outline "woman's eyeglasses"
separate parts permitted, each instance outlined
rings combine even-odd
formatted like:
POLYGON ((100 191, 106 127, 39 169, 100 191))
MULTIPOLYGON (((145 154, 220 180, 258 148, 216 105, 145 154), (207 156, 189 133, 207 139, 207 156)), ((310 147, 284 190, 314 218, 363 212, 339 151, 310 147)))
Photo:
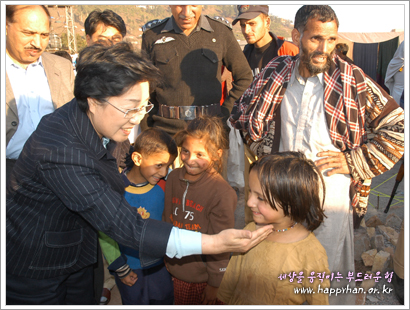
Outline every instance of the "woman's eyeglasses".
POLYGON ((134 118, 137 114, 142 115, 144 115, 150 112, 154 106, 151 102, 148 101, 148 104, 143 107, 139 108, 137 108, 129 109, 125 111, 116 106, 108 101, 104 99, 101 99, 101 101, 103 101, 109 104, 121 112, 124 113, 124 118, 129 119, 134 118))

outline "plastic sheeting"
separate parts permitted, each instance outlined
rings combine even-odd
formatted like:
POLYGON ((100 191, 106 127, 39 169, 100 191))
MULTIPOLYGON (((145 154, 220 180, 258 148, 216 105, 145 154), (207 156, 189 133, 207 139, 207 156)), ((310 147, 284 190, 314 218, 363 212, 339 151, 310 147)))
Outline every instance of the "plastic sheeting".
POLYGON ((385 83, 384 83, 388 65, 394 56, 395 53, 399 45, 399 38, 397 37, 390 40, 382 42, 379 43, 378 59, 377 70, 377 75, 376 82, 381 86, 389 93, 389 89, 385 86, 385 83))
POLYGON ((353 60, 355 65, 359 66, 364 72, 374 80, 376 80, 377 74, 378 51, 379 43, 354 43, 353 56, 353 60))

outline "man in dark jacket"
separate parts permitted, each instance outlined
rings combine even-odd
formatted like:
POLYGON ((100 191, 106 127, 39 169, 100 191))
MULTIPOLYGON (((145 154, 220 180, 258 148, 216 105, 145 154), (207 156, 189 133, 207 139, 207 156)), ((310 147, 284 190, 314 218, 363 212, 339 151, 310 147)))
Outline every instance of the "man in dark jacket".
POLYGON ((271 21, 269 15, 269 5, 237 5, 238 15, 232 24, 234 25, 239 21, 243 35, 248 44, 244 48, 244 54, 250 65, 254 77, 276 56, 289 55, 293 56, 298 54, 299 50, 297 46, 281 37, 279 37, 270 31, 270 25, 271 21))

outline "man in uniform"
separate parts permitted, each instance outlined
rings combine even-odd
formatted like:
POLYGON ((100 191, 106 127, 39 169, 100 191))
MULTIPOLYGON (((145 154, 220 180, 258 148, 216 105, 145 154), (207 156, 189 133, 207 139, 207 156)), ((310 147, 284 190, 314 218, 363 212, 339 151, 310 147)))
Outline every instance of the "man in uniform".
POLYGON ((231 23, 234 25, 239 21, 243 35, 248 44, 244 48, 244 54, 250 65, 254 77, 275 57, 285 55, 297 55, 299 51, 298 47, 292 43, 287 41, 282 37, 276 36, 270 29, 271 20, 269 16, 269 5, 238 5, 237 8, 239 13, 235 20, 231 23))
POLYGON ((9 184, 9 176, 20 153, 26 141, 35 129, 43 116, 52 112, 73 98, 74 78, 74 72, 71 62, 59 56, 44 52, 49 41, 50 15, 45 5, 6 5, 6 147, 6 184, 9 184))
POLYGON ((155 65, 162 71, 164 81, 154 89, 151 100, 155 107, 148 117, 141 124, 142 130, 152 126, 159 127, 172 135, 183 128, 186 122, 201 114, 219 115, 226 121, 231 111, 234 101, 239 98, 252 81, 251 71, 239 45, 233 34, 229 24, 220 19, 215 19, 202 15, 202 5, 171 5, 172 16, 156 23, 150 22, 143 27, 149 28, 144 33, 142 39, 142 50, 146 51, 155 65), (233 76, 233 86, 221 106, 220 101, 222 93, 221 80, 222 66, 226 66, 233 76))
MULTIPOLYGON (((340 60, 334 53, 338 32, 339 23, 335 13, 328 5, 307 5, 301 7, 296 14, 292 39, 299 47, 299 56, 281 56, 271 61, 235 104, 230 119, 234 127, 241 130, 250 149, 258 156, 272 153, 276 151, 302 151, 310 159, 314 161, 323 174, 326 189, 325 193, 324 210, 327 217, 314 233, 327 252, 330 273, 340 273, 342 277, 338 283, 334 278, 330 287, 355 289, 355 280, 353 218, 353 207, 361 217, 366 213, 369 192, 372 178, 392 168, 404 153, 404 113, 392 97, 363 72, 359 67, 340 60), (354 280, 348 280, 349 272, 354 280)), ((355 294, 336 294, 329 296, 329 304, 355 304, 355 294)))
MULTIPOLYGON (((401 99, 404 89, 404 80, 405 75, 404 64, 404 40, 402 42, 396 51, 393 57, 389 63, 387 68, 384 82, 386 86, 389 90, 391 95, 395 100, 396 102, 400 103, 401 99)), ((404 110, 404 105, 402 107, 404 110)))

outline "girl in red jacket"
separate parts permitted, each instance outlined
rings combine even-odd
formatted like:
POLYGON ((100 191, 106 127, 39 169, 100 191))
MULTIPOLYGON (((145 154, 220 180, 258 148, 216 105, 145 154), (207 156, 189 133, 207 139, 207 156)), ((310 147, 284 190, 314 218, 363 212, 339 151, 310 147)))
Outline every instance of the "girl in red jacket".
MULTIPOLYGON (((216 234, 225 229, 234 227, 234 213, 238 199, 236 193, 217 171, 221 171, 223 150, 227 148, 227 141, 222 122, 218 117, 202 116, 191 121, 186 128, 175 135, 175 139, 180 149, 180 155, 183 166, 174 170, 169 174, 165 191, 165 206, 162 220, 167 221, 180 228, 211 234, 216 234)), ((166 265, 174 280, 174 296, 176 305, 222 304, 216 297, 217 291, 229 261, 230 253, 214 255, 196 255, 185 257, 181 259, 166 259, 166 265)))

